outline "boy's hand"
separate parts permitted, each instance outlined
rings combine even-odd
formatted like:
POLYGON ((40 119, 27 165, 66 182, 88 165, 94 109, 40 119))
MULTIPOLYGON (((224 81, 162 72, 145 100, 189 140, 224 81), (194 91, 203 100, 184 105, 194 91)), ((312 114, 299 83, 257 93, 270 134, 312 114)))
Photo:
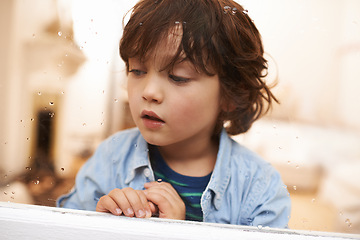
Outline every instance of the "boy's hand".
POLYGON ((115 215, 119 215, 123 214, 129 217, 146 218, 151 217, 152 213, 154 210, 154 206, 148 202, 143 190, 135 190, 131 188, 126 188, 122 189, 113 189, 108 195, 104 195, 98 202, 96 207, 96 211, 101 212, 110 212, 115 215))
POLYGON ((169 183, 165 182, 150 182, 143 184, 146 189, 144 192, 146 196, 148 201, 150 201, 158 207, 159 211, 159 217, 162 218, 175 219, 184 220, 186 211, 185 205, 175 189, 169 183))

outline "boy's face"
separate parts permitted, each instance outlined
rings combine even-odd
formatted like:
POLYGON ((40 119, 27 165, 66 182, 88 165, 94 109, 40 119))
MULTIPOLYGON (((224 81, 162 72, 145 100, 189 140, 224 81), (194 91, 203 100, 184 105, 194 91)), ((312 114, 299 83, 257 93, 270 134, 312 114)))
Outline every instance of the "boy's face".
POLYGON ((169 43, 159 44, 159 46, 144 63, 136 58, 129 58, 128 93, 128 98, 132 116, 134 121, 140 130, 143 136, 148 143, 159 146, 168 146, 174 144, 181 143, 200 144, 204 140, 208 141, 212 136, 219 112, 220 108, 220 83, 217 75, 211 76, 197 72, 193 65, 187 61, 177 63, 172 70, 161 70, 166 66, 167 60, 173 56, 179 43, 180 36, 170 35, 174 37, 169 43))

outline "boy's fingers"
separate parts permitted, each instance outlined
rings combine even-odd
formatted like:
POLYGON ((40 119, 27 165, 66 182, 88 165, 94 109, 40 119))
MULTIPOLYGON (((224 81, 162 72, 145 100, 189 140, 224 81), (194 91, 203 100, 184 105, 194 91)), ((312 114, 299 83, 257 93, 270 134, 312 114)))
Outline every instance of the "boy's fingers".
POLYGON ((112 200, 113 199, 106 195, 102 197, 101 197, 96 207, 96 211, 101 212, 110 212, 115 215, 121 215, 122 212, 118 205, 112 200))
MULTIPOLYGON (((143 190, 136 190, 136 192, 138 195, 142 205, 143 211, 145 212, 145 216, 144 217, 148 218, 152 216, 152 212, 148 202, 148 199, 147 199, 143 190)), ((137 216, 142 214, 138 213, 137 216)))
POLYGON ((108 195, 120 208, 122 210, 123 214, 129 217, 133 217, 134 216, 134 212, 128 199, 126 195, 125 194, 124 189, 113 189, 108 195))
POLYGON ((177 192, 172 186, 170 183, 166 182, 159 182, 161 183, 154 181, 156 182, 149 182, 144 184, 144 186, 147 190, 152 189, 161 189, 167 191, 167 193, 173 198, 168 200, 170 200, 177 199, 179 196, 177 192))
POLYGON ((141 191, 132 189, 133 188, 125 188, 121 190, 127 199, 127 201, 126 208, 123 208, 123 211, 125 211, 125 215, 128 216, 134 216, 134 215, 139 218, 143 218, 151 215, 149 209, 145 209, 148 207, 147 200, 145 196, 141 191))

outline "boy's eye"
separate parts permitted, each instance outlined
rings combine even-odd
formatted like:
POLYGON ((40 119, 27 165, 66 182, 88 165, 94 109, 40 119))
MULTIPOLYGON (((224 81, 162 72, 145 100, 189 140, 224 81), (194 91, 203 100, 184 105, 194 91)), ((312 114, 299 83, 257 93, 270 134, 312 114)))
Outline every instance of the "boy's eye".
POLYGON ((147 74, 145 73, 147 72, 136 69, 132 69, 128 72, 131 73, 137 76, 142 76, 140 75, 147 74))
POLYGON ((185 83, 189 81, 190 79, 188 78, 180 77, 170 74, 169 73, 169 78, 174 82, 179 84, 180 83, 185 83))

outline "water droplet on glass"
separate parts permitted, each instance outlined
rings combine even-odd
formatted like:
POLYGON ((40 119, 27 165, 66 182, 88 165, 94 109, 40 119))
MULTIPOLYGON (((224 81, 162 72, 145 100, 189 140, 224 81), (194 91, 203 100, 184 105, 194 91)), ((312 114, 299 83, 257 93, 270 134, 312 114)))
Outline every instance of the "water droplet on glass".
POLYGON ((291 161, 286 162, 289 164, 291 164, 291 161))
POLYGON ((7 192, 4 191, 4 195, 7 195, 7 192))
POLYGON ((231 12, 231 7, 229 6, 225 6, 224 9, 224 13, 227 14, 230 10, 231 12))
POLYGON ((281 150, 283 149, 281 146, 277 147, 281 150))
POLYGON ((297 186, 293 186, 293 189, 296 190, 297 190, 297 186))
POLYGON ((26 140, 30 140, 29 136, 28 138, 27 136, 26 140))
POLYGON ((37 180, 32 182, 36 185, 37 185, 41 182, 38 180, 37 180))
POLYGON ((141 22, 138 24, 141 26, 144 24, 141 22))
POLYGON ((35 38, 35 34, 36 33, 32 34, 32 37, 35 38))
POLYGON ((39 97, 41 94, 41 92, 38 92, 39 97))
POLYGON ((246 9, 244 10, 243 11, 244 14, 248 14, 248 10, 246 9))
POLYGON ((346 219, 345 222, 348 226, 349 227, 353 226, 352 225, 352 222, 351 224, 350 219, 346 219))
POLYGON ((314 198, 310 201, 313 203, 315 203, 316 199, 314 198))
POLYGON ((61 171, 64 171, 65 169, 66 168, 61 168, 61 171))
POLYGON ((34 118, 31 118, 30 121, 34 121, 34 118))
POLYGON ((58 36, 62 36, 62 32, 60 30, 58 33, 58 36))
POLYGON ((5 185, 8 187, 10 187, 10 184, 5 185))
POLYGON ((175 21, 176 26, 177 25, 181 23, 179 21, 175 21))
POLYGON ((342 216, 343 214, 342 210, 341 212, 340 210, 339 215, 342 216))
POLYGON ((62 91, 61 94, 64 94, 64 91, 62 91))
POLYGON ((299 169, 300 168, 299 165, 296 165, 296 169, 299 169))
POLYGON ((13 190, 12 194, 14 195, 15 193, 13 190))
POLYGON ((118 102, 118 99, 114 99, 114 102, 118 102))
POLYGON ((83 125, 85 128, 86 124, 87 123, 83 123, 82 127, 83 125))
POLYGON ((25 167, 25 169, 30 171, 31 169, 31 167, 25 167))
POLYGON ((49 113, 49 115, 52 119, 54 117, 55 113, 49 113))
POLYGON ((137 148, 137 144, 134 144, 135 148, 137 148))
POLYGON ((263 227, 262 225, 258 225, 257 227, 260 231, 263 227))
POLYGON ((49 105, 54 105, 54 102, 50 101, 52 102, 49 102, 49 105))
POLYGON ((234 7, 232 10, 232 14, 235 15, 237 12, 237 8, 234 7))

